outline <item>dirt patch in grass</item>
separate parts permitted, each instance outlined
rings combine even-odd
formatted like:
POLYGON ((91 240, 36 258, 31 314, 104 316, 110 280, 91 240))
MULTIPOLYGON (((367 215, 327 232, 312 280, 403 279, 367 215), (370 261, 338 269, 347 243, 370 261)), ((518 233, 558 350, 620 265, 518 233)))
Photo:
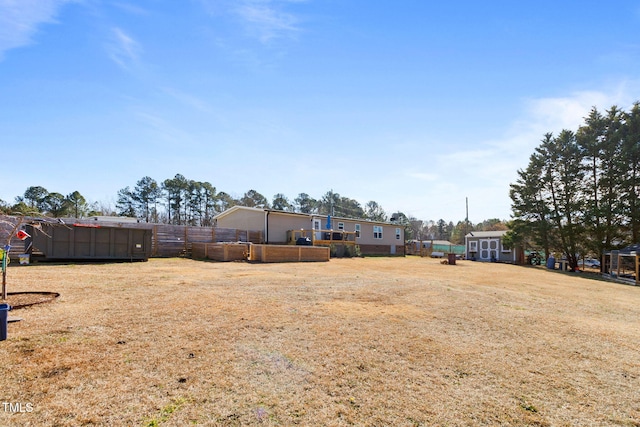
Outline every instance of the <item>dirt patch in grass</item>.
POLYGON ((538 268, 459 261, 456 266, 441 265, 436 259, 408 258, 334 259, 328 263, 262 264, 201 262, 184 259, 153 259, 145 263, 89 265, 31 265, 9 269, 9 291, 47 291, 61 293, 55 301, 21 309, 22 322, 9 325, 9 339, 0 344, 3 374, 0 379, 5 404, 0 413, 0 425, 76 426, 81 425, 231 425, 368 425, 414 426, 419 425, 536 425, 541 426, 640 425, 640 288, 585 278, 582 273, 560 273, 538 268))

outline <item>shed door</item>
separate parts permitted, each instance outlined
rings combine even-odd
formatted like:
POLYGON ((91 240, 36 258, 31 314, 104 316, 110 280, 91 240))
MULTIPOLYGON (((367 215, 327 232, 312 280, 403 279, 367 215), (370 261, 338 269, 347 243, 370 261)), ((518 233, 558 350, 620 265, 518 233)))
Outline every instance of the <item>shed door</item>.
POLYGON ((479 258, 482 260, 488 261, 493 259, 498 261, 499 245, 499 239, 481 239, 479 242, 480 247, 479 254, 479 258))

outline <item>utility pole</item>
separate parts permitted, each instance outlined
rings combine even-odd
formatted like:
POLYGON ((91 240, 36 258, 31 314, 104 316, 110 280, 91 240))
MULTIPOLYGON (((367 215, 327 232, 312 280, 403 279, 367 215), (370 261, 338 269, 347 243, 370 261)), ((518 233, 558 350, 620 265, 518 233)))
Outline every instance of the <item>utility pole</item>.
POLYGON ((466 209, 465 226, 465 237, 467 233, 468 235, 468 227, 469 223, 468 214, 468 197, 465 197, 466 205, 466 209))

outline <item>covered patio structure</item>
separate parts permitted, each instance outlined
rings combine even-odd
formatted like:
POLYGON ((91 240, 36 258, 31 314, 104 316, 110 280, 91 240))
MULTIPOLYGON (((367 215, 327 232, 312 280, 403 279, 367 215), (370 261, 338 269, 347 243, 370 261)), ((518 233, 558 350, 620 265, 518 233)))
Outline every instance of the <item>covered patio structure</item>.
POLYGON ((603 275, 617 280, 636 285, 640 285, 640 244, 634 244, 621 249, 608 252, 603 257, 603 275))

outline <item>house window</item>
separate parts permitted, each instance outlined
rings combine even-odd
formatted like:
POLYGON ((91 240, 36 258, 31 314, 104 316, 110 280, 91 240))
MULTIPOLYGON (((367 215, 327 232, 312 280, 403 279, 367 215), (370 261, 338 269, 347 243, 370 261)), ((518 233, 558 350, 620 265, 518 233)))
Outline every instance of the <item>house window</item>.
POLYGON ((373 234, 374 239, 382 239, 383 237, 383 230, 382 226, 373 226, 373 234))
POLYGON ((355 224, 355 234, 356 238, 358 238, 360 237, 361 229, 361 225, 359 224, 355 224))
POLYGON ((501 252, 506 253, 512 252, 511 251, 511 249, 504 246, 504 245, 501 241, 501 252))
POLYGON ((469 244, 469 252, 477 252, 478 250, 478 242, 476 241, 470 241, 469 244))
POLYGON ((401 230, 400 228, 396 228, 395 230, 396 236, 396 240, 400 240, 401 238, 401 230))
POLYGON ((338 230, 344 230, 344 222, 338 222, 338 230))

